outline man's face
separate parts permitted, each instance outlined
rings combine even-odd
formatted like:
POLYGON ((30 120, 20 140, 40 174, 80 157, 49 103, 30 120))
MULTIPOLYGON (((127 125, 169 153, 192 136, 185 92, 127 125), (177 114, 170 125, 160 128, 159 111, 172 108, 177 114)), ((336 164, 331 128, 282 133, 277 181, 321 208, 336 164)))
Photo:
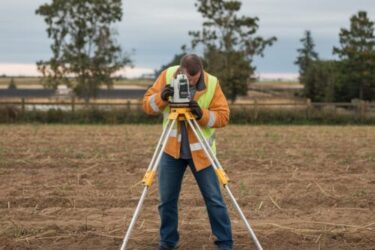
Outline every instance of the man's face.
POLYGON ((198 83, 199 80, 201 75, 201 71, 194 75, 193 76, 189 75, 187 71, 185 70, 184 69, 184 73, 187 77, 189 82, 189 85, 194 86, 198 83))

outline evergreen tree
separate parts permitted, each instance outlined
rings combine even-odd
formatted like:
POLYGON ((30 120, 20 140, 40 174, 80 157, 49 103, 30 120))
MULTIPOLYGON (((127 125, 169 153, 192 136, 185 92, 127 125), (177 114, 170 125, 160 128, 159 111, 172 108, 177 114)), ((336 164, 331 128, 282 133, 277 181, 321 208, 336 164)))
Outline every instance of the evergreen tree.
MULTIPOLYGON (((295 62, 295 64, 299 66, 299 79, 302 84, 304 84, 305 89, 311 89, 311 86, 306 86, 305 77, 306 77, 306 73, 311 65, 313 64, 313 62, 318 60, 319 58, 317 53, 314 49, 315 45, 310 31, 306 30, 304 36, 300 41, 301 41, 303 47, 299 49, 297 49, 298 53, 298 56, 295 62)), ((309 94, 305 92, 306 96, 307 95, 309 94)))
POLYGON ((17 89, 17 87, 15 81, 13 77, 11 77, 8 87, 8 89, 17 89))
POLYGON ((304 92, 305 96, 309 98, 314 102, 331 102, 335 101, 336 84, 337 74, 337 62, 333 61, 328 61, 316 60, 311 62, 308 67, 304 73, 304 92))
POLYGON ((207 71, 215 75, 220 79, 223 90, 227 97, 233 102, 238 95, 247 95, 248 85, 254 73, 256 68, 253 64, 254 57, 258 55, 263 56, 263 52, 266 47, 271 45, 276 41, 275 37, 265 39, 260 36, 255 36, 259 27, 258 24, 259 19, 256 17, 238 16, 242 2, 234 0, 197 0, 196 6, 198 11, 204 17, 203 27, 201 31, 190 31, 188 34, 192 36, 192 49, 197 48, 200 44, 203 48, 204 58, 207 64, 207 71))
POLYGON ((109 87, 113 84, 112 74, 131 62, 128 56, 124 56, 121 52, 121 48, 116 43, 114 39, 114 32, 110 24, 120 21, 122 17, 122 4, 121 0, 52 0, 52 2, 41 5, 36 11, 36 14, 43 16, 47 26, 47 32, 48 36, 53 42, 51 46, 52 54, 52 58, 46 61, 40 61, 37 63, 38 69, 44 76, 44 85, 55 88, 61 83, 73 86, 76 93, 87 101, 92 97, 96 97, 96 92, 100 85, 105 84, 109 87))
POLYGON ((341 60, 340 63, 340 76, 338 80, 338 86, 336 98, 340 101, 349 101, 354 98, 358 98, 366 100, 375 100, 375 45, 374 22, 369 19, 365 11, 359 11, 356 15, 352 16, 350 20, 351 21, 349 29, 342 28, 339 35, 340 39, 340 47, 334 47, 333 53, 338 55, 341 60))

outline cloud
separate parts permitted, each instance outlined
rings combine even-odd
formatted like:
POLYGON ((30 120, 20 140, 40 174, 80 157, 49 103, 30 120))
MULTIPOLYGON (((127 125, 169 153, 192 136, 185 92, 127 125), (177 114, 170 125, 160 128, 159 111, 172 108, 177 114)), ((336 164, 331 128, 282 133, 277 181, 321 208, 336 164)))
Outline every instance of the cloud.
MULTIPOLYGON (((280 71, 289 72, 296 72, 297 68, 293 65, 297 49, 300 45, 299 40, 306 29, 311 30, 319 53, 327 57, 331 56, 331 48, 337 41, 340 28, 349 26, 349 18, 358 11, 362 9, 367 11, 371 19, 375 21, 375 7, 374 0, 253 0, 244 0, 240 14, 259 17, 259 34, 266 37, 277 36, 280 40, 273 46, 266 49, 265 58, 256 59, 258 70, 270 72, 280 71)), ((135 65, 139 68, 148 68, 156 69, 171 60, 175 54, 180 52, 181 45, 190 43, 191 37, 187 36, 189 30, 200 30, 203 19, 194 6, 195 1, 177 1, 165 0, 151 1, 125 0, 123 4, 124 13, 123 20, 115 25, 120 35, 116 38, 126 52, 135 49, 133 58, 135 65)), ((50 42, 45 31, 46 27, 42 17, 35 15, 35 9, 48 0, 9 0, 1 2, 0 17, 0 63, 31 63, 51 57, 50 42)))
POLYGON ((296 36, 303 30, 309 29, 317 34, 334 36, 338 33, 340 28, 349 25, 349 18, 361 9, 366 10, 371 18, 375 19, 375 6, 372 0, 316 0, 312 1, 306 0, 285 0, 281 1, 275 0, 244 0, 242 11, 247 15, 260 17, 261 32, 265 34, 273 34, 279 36, 296 36))
MULTIPOLYGON (((340 28, 349 26, 349 17, 356 13, 358 9, 365 9, 374 20, 375 8, 372 0, 334 0, 317 0, 313 1, 307 0, 243 0, 241 13, 248 16, 259 16, 259 33, 265 37, 276 36, 280 39, 273 47, 266 49, 266 57, 257 59, 260 69, 274 72, 279 67, 279 71, 296 72, 298 68, 293 65, 296 54, 296 49, 300 46, 299 41, 305 30, 311 30, 316 43, 318 52, 327 57, 331 56, 331 48, 336 43, 340 28)), ((158 1, 157 8, 148 8, 148 1, 127 0, 124 9, 125 13, 124 20, 119 26, 119 31, 123 47, 132 48, 136 50, 135 60, 142 65, 156 68, 172 59, 173 55, 180 51, 180 45, 189 44, 191 39, 188 35, 188 30, 200 30, 203 19, 194 7, 194 1, 181 1, 172 4, 167 0, 158 1)))

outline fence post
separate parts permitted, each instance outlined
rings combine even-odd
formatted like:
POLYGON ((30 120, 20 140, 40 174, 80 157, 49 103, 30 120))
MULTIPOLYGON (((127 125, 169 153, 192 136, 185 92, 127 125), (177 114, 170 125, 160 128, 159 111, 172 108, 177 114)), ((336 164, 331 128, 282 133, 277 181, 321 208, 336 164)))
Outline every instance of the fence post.
POLYGON ((363 100, 355 99, 351 101, 352 105, 353 103, 355 107, 355 111, 357 118, 358 116, 361 121, 363 119, 364 111, 364 102, 363 100))
POLYGON ((308 98, 306 100, 306 109, 305 113, 306 117, 306 120, 309 120, 310 118, 310 112, 312 104, 311 105, 311 100, 312 99, 308 98))
POLYGON ((360 102, 360 115, 362 121, 365 117, 366 115, 366 101, 362 100, 360 102))
POLYGON ((126 106, 127 112, 128 113, 132 112, 131 111, 131 104, 130 100, 127 100, 126 106))
POLYGON ((21 108, 23 114, 25 111, 25 99, 23 96, 21 99, 21 108))
POLYGON ((71 101, 71 111, 74 112, 75 110, 75 96, 72 96, 71 101))

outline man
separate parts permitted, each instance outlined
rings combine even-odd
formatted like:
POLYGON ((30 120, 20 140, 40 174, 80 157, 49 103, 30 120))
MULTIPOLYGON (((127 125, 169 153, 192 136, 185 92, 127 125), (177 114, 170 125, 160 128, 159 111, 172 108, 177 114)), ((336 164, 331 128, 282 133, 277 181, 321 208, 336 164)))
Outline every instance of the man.
MULTIPOLYGON (((190 127, 186 125, 186 121, 179 121, 172 130, 161 159, 158 176, 160 198, 159 211, 161 221, 159 250, 176 249, 179 240, 178 225, 178 201, 182 180, 188 164, 197 182, 204 199, 207 209, 212 232, 217 238, 215 242, 219 250, 231 250, 233 245, 230 221, 227 210, 220 191, 219 183, 214 170, 202 147, 190 127)), ((222 91, 217 78, 204 71, 200 58, 194 54, 188 54, 183 57, 179 66, 170 67, 162 72, 154 84, 146 93, 143 100, 143 107, 146 113, 153 114, 164 112, 164 125, 167 121, 169 110, 169 97, 173 95, 173 88, 169 85, 179 71, 183 73, 188 77, 192 99, 189 105, 212 149, 216 151, 215 136, 215 129, 227 125, 229 118, 229 109, 227 101, 222 91)))

